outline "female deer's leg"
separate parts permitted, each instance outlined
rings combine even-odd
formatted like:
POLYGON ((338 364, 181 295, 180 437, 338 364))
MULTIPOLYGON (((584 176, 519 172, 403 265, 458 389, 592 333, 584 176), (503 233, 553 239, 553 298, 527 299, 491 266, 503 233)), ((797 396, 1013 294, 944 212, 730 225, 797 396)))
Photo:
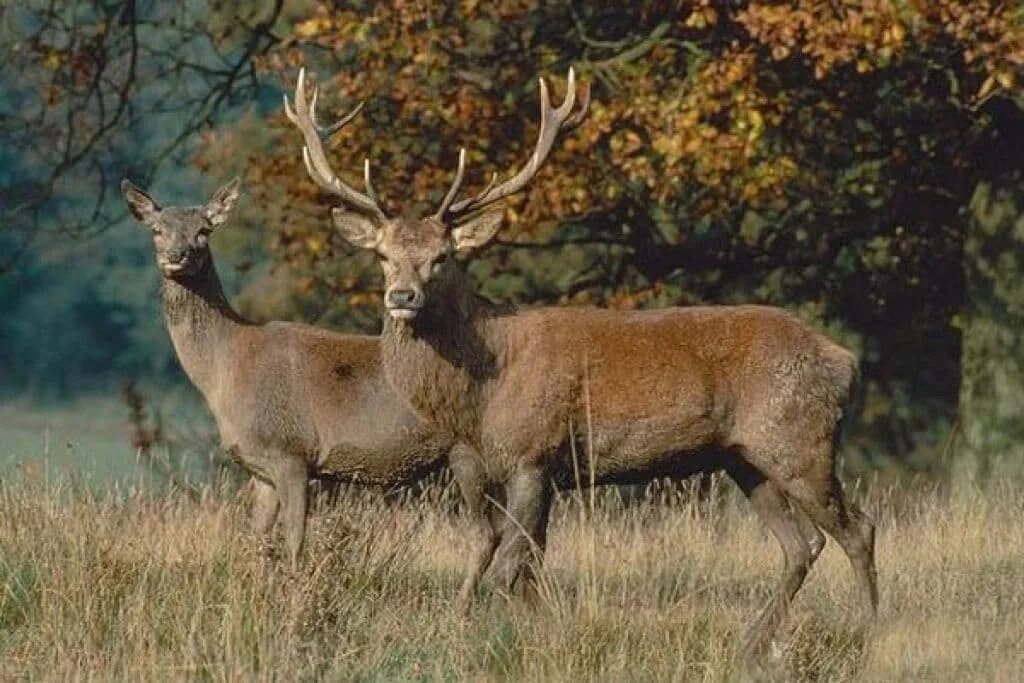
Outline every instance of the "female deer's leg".
POLYGON ((495 574, 501 588, 510 594, 521 584, 527 597, 533 597, 537 588, 537 571, 542 561, 546 540, 547 525, 551 501, 551 490, 547 475, 543 470, 532 468, 513 473, 505 484, 506 502, 505 517, 495 570, 495 574))
POLYGON ((486 472, 477 454, 467 446, 457 445, 452 450, 449 459, 453 474, 458 484, 477 538, 478 545, 471 560, 469 570, 459 592, 456 602, 456 608, 459 613, 467 614, 481 578, 491 563, 500 539, 498 530, 488 515, 487 486, 486 472))
POLYGON ((817 556, 801 528, 801 524, 791 510, 784 495, 777 485, 746 462, 740 461, 728 469, 729 474, 743 491, 760 519, 776 538, 783 552, 785 565, 782 580, 776 593, 749 628, 742 650, 745 659, 752 659, 768 641, 788 611, 790 604, 802 585, 810 568, 817 556))
POLYGON ((307 487, 308 471, 307 464, 301 459, 287 454, 279 454, 271 467, 274 484, 280 503, 280 510, 283 528, 285 549, 293 571, 298 568, 298 559, 304 539, 307 509, 307 487))
POLYGON ((278 496, 273 485, 253 475, 251 479, 251 499, 248 519, 250 531, 261 543, 266 542, 277 516, 279 504, 278 496))

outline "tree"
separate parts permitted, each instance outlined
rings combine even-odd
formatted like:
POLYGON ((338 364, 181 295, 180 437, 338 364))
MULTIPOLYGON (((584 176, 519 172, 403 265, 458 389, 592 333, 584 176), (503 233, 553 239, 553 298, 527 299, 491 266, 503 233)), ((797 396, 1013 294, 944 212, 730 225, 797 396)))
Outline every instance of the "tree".
POLYGON ((213 124, 224 110, 256 96, 259 86, 252 59, 277 41, 271 31, 281 14, 283 2, 217 3, 153 3, 136 0, 79 0, 57 3, 33 0, 0 4, 0 129, 0 274, 9 269, 44 234, 86 237, 100 233, 124 217, 116 191, 117 181, 125 174, 147 183, 168 159, 180 161, 199 131, 213 124))
MULTIPOLYGON (((990 234, 967 220, 972 196, 1012 197, 1024 101, 1019 84, 1024 66, 1024 16, 1017 3, 990 1, 687 0, 595 3, 458 0, 444 3, 350 2, 157 3, 86 0, 56 3, 0 3, 0 137, 0 274, 28 254, 25 272, 0 283, 43 282, 34 261, 59 243, 52 236, 89 237, 117 222, 123 211, 107 192, 123 174, 147 184, 159 170, 162 188, 195 182, 198 170, 222 180, 247 160, 245 230, 265 225, 273 271, 254 268, 240 302, 255 318, 290 317, 346 328, 375 330, 380 316, 377 270, 367 256, 350 252, 332 233, 323 201, 301 167, 298 137, 278 105, 302 64, 320 79, 322 120, 367 101, 361 117, 330 141, 335 167, 358 178, 363 158, 371 158, 376 187, 390 207, 434 208, 450 182, 459 146, 469 150, 468 192, 521 163, 537 127, 537 75, 546 74, 559 92, 570 64, 594 86, 589 119, 563 143, 528 193, 510 203, 503 239, 472 270, 484 293, 497 299, 541 303, 595 303, 626 308, 701 302, 758 301, 786 305, 823 326, 862 354, 866 397, 856 447, 869 458, 882 451, 933 457, 955 417, 988 411, 979 393, 991 376, 1013 372, 1009 353, 974 344, 971 325, 992 318, 977 275, 1009 224, 990 234)), ((111 322, 125 317, 99 290, 91 307, 111 305, 111 322)))
MULTIPOLYGON (((361 117, 331 140, 336 167, 357 177, 363 157, 371 159, 377 191, 394 206, 434 207, 448 185, 458 147, 469 150, 471 185, 520 164, 537 123, 535 74, 548 74, 557 85, 571 63, 594 84, 594 103, 586 124, 566 140, 527 195, 512 203, 502 245, 473 267, 485 294, 526 302, 598 302, 619 307, 756 300, 794 305, 862 351, 867 390, 866 431, 900 453, 941 442, 941 421, 951 422, 957 403, 965 225, 961 213, 1007 132, 1021 125, 1019 76, 1024 61, 1022 19, 1014 3, 976 2, 734 2, 546 3, 461 1, 438 6, 409 3, 321 3, 290 26, 290 36, 257 63, 288 87, 302 63, 321 79, 321 118, 368 101, 361 117)), ((373 328, 379 314, 375 268, 333 237, 323 203, 301 167, 297 134, 279 113, 250 155, 249 188, 277 231, 269 247, 322 321, 373 328)), ((219 132, 201 163, 218 164, 218 148, 234 150, 263 120, 244 128, 219 132)))
POLYGON ((37 397, 60 397, 106 387, 126 377, 177 377, 154 296, 157 278, 144 234, 120 224, 125 215, 117 183, 126 176, 145 184, 159 182, 161 196, 174 200, 179 187, 194 197, 197 170, 187 163, 204 131, 260 97, 262 82, 251 60, 276 42, 275 27, 285 12, 281 1, 160 3, 141 0, 0 1, 0 297, 0 362, 9 370, 0 377, 0 390, 30 391, 37 397))
POLYGON ((1019 171, 993 181, 982 181, 971 199, 969 226, 965 247, 968 301, 964 331, 962 383, 959 406, 960 432, 957 455, 982 482, 987 479, 993 464, 1008 461, 1024 462, 1024 420, 1020 411, 1024 401, 1024 185, 1019 171))

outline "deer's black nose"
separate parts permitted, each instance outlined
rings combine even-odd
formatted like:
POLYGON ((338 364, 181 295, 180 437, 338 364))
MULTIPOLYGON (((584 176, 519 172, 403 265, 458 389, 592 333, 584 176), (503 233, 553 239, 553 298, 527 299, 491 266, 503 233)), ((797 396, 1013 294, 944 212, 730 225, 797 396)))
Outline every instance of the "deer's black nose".
POLYGON ((187 251, 183 249, 172 249, 167 254, 167 260, 169 263, 178 264, 185 260, 186 255, 187 251))
POLYGON ((409 308, 413 306, 416 300, 416 291, 412 289, 393 289, 388 292, 386 304, 390 307, 399 308, 409 308))

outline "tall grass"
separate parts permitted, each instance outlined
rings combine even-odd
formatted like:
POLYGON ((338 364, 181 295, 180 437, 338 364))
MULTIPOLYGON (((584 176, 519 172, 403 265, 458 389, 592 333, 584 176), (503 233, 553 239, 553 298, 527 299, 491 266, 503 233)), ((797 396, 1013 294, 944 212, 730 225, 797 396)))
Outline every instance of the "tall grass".
MULTIPOLYGON (((304 568, 294 576, 263 556, 242 531, 242 503, 227 488, 208 487, 198 501, 182 493, 97 495, 84 488, 21 478, 0 483, 0 679, 413 680, 724 680, 738 674, 733 662, 742 632, 773 590, 781 563, 779 549, 741 502, 728 492, 702 504, 669 491, 627 506, 611 491, 564 495, 555 506, 540 603, 530 608, 486 593, 465 620, 451 609, 468 552, 466 523, 428 495, 396 505, 372 491, 348 492, 335 505, 314 510, 304 568)), ((842 553, 830 542, 783 626, 763 675, 778 680, 1021 680, 1024 667, 1024 494, 1016 486, 995 486, 984 492, 965 485, 951 493, 929 486, 874 491, 864 503, 879 521, 880 620, 870 633, 859 621, 851 573, 842 553)))

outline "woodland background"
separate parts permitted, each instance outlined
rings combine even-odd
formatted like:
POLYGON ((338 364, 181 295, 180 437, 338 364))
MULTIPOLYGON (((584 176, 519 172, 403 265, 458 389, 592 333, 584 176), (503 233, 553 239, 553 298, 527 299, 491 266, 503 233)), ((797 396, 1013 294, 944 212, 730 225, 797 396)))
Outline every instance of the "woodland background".
POLYGON ((244 177, 243 201, 233 221, 212 239, 221 274, 240 311, 254 320, 293 319, 344 330, 377 331, 381 281, 372 258, 349 250, 331 231, 325 202, 301 168, 299 137, 284 118, 281 99, 304 64, 322 86, 321 119, 367 101, 363 114, 330 142, 334 167, 357 180, 364 156, 372 160, 378 190, 391 210, 435 206, 449 183, 459 146, 469 150, 469 192, 522 161, 537 125, 537 75, 548 75, 559 96, 570 64, 594 86, 591 113, 581 128, 566 138, 526 195, 512 202, 500 241, 469 267, 485 295, 503 301, 638 308, 701 303, 763 302, 788 307, 859 353, 864 379, 844 452, 849 466, 861 471, 944 473, 959 466, 983 478, 997 459, 1024 462, 1024 187, 1021 176, 1024 127, 1024 3, 980 0, 528 2, 524 0, 440 2, 26 1, 0 4, 0 388, 22 410, 60 409, 90 395, 111 396, 129 381, 152 393, 187 390, 163 328, 148 234, 128 220, 117 187, 122 176, 148 188, 165 204, 197 204, 234 173, 244 177))

